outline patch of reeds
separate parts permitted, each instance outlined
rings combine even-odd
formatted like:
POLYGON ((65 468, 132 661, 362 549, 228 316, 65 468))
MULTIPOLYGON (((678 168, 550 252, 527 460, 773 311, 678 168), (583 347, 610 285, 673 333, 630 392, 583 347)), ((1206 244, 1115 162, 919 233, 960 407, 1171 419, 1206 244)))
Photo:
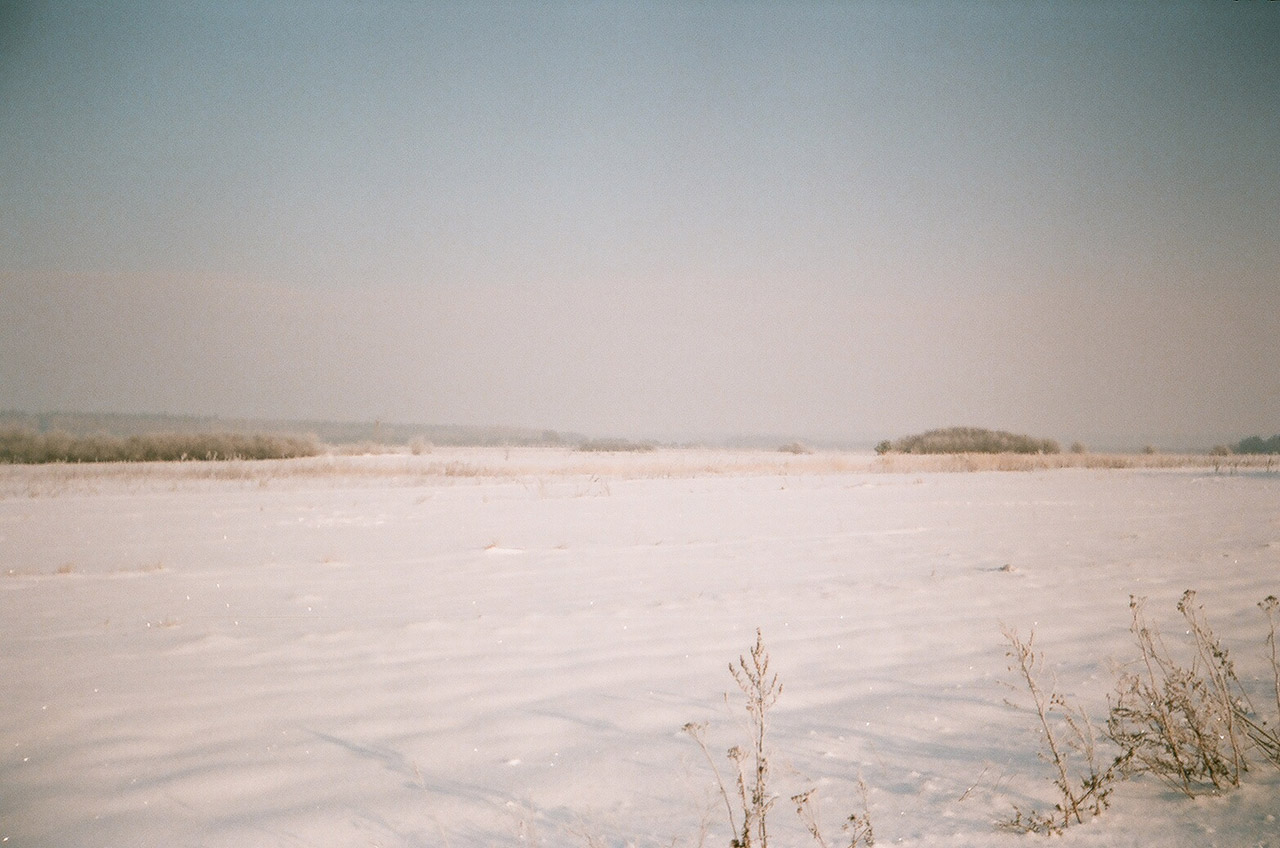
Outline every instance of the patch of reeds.
POLYGON ((58 431, 42 433, 24 429, 0 430, 0 463, 19 464, 237 460, 280 459, 318 455, 320 447, 314 438, 282 435, 252 435, 228 433, 175 433, 142 435, 126 437, 96 436, 74 436, 58 431))
POLYGON ((615 438, 585 440, 576 447, 579 452, 650 452, 655 450, 656 446, 651 442, 635 442, 627 439, 615 438))

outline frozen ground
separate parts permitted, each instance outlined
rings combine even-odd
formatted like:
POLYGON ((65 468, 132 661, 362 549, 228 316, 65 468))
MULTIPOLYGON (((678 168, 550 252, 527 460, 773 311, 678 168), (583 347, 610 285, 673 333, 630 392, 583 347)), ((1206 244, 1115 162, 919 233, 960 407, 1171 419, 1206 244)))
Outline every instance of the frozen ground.
MULTIPOLYGON (((1047 806, 1054 796, 1029 713, 1009 707, 1001 623, 1035 632, 1064 689, 1101 717, 1115 659, 1129 658, 1128 595, 1147 595, 1149 618, 1176 633, 1176 599, 1194 587, 1249 683, 1264 692, 1262 597, 1280 593, 1280 474, 1169 470, 869 474, 863 461, 690 453, 618 459, 544 451, 437 452, 430 455, 219 466, 0 468, 0 837, 7 846, 286 846, 690 845, 726 846, 729 837, 710 771, 681 725, 706 721, 715 753, 743 740, 742 711, 726 667, 762 632, 785 688, 772 718, 775 779, 783 796, 817 785, 828 838, 834 843, 862 775, 879 843, 918 846, 1038 846, 1044 837, 1011 835, 992 827, 1014 804, 1047 806)), ((1120 785, 1111 811, 1053 841, 1064 846, 1280 846, 1280 772, 1259 765, 1235 793, 1186 801, 1147 778, 1120 785)), ((811 845, 784 797, 773 811, 775 846, 811 845)))

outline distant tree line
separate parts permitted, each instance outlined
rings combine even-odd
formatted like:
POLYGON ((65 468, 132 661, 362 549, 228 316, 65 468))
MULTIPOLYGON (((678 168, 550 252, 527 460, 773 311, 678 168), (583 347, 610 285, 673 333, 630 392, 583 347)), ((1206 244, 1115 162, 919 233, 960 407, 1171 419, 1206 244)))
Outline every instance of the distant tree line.
POLYGON ((1232 447, 1233 452, 1239 454, 1280 454, 1280 433, 1268 439, 1264 439, 1259 436, 1252 436, 1242 440, 1232 447))
POLYGON ((1059 444, 1051 439, 1039 439, 1024 435, 973 427, 955 427, 932 430, 892 441, 886 440, 876 445, 876 453, 883 454, 892 452, 914 454, 991 453, 1054 454, 1061 452, 1059 444))
POLYGON ((538 446, 569 447, 585 438, 575 433, 522 427, 419 424, 378 421, 345 421, 250 419, 162 414, 80 413, 72 412, 32 413, 0 409, 0 430, 13 429, 31 430, 42 434, 58 431, 78 437, 106 435, 120 438, 164 434, 220 434, 297 436, 312 434, 324 444, 337 446, 366 444, 410 446, 414 443, 441 446, 538 446))

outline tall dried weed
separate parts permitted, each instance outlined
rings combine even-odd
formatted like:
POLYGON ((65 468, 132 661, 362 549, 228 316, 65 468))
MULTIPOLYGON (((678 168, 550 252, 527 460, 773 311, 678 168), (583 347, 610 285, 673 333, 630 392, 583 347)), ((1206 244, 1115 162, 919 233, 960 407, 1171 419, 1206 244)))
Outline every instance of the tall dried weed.
POLYGON ((1015 674, 1021 687, 1025 687, 1036 715, 1044 747, 1039 756, 1052 765, 1054 772, 1053 783, 1060 795, 1051 815, 1034 810, 1024 811, 1015 805, 1013 816, 1000 822, 1001 827, 1021 832, 1060 833, 1068 827, 1100 814, 1109 806, 1111 793, 1122 775, 1131 753, 1125 748, 1104 768, 1100 763, 1096 733, 1087 713, 1067 700, 1054 681, 1047 688, 1041 681, 1044 675, 1044 655, 1034 649, 1034 631, 1023 641, 1014 629, 1005 628, 1003 632, 1009 644, 1006 654, 1010 661, 1009 670, 1015 674))
POLYGON ((1187 590, 1178 604, 1192 643, 1187 657, 1181 660, 1172 653, 1157 630, 1146 621, 1143 598, 1130 597, 1131 629, 1140 656, 1120 677, 1108 720, 1108 735, 1119 744, 1132 750, 1134 771, 1151 774, 1188 797, 1239 785, 1241 774, 1248 768, 1244 748, 1245 737, 1238 717, 1251 712, 1230 657, 1205 620, 1202 608, 1194 604, 1195 592, 1187 590))
MULTIPOLYGON (((682 728, 698 745, 714 774, 731 832, 730 848, 768 848, 769 832, 769 814, 778 799, 771 787, 770 753, 767 742, 768 715, 782 691, 782 684, 770 668, 770 660, 761 631, 757 629, 755 643, 746 655, 740 655, 737 663, 728 665, 730 673, 745 699, 749 740, 745 747, 736 745, 728 749, 727 758, 734 764, 735 776, 732 796, 706 741, 707 724, 689 723, 682 728)), ((849 848, 874 845, 874 834, 868 809, 866 787, 860 777, 858 783, 862 801, 860 810, 846 817, 843 830, 849 839, 849 848)), ((822 848, 828 848, 820 826, 815 789, 811 788, 790 797, 805 828, 822 848)))

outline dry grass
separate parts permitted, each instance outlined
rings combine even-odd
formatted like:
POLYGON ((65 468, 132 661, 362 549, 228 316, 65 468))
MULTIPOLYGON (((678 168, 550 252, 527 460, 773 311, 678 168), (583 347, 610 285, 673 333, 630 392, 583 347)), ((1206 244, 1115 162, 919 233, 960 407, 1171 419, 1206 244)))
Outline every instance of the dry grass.
POLYGON ((1219 473, 1235 473, 1248 470, 1280 471, 1280 461, 1275 457, 1252 455, 1166 454, 1067 453, 1063 454, 992 454, 964 453, 958 454, 924 455, 890 454, 875 458, 871 470, 878 472, 903 473, 935 472, 1034 471, 1072 468, 1081 469, 1207 469, 1219 473))

